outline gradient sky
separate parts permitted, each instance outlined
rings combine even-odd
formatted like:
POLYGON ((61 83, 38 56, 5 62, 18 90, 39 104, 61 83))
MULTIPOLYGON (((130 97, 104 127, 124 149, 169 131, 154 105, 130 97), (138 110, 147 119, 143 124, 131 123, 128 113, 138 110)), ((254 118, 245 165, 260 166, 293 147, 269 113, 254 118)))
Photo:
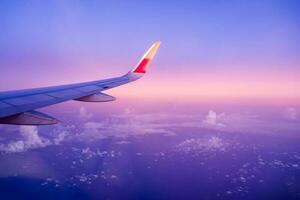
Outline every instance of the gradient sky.
POLYGON ((132 68, 148 47, 156 40, 162 40, 162 45, 148 75, 139 82, 115 89, 110 93, 117 96, 132 96, 162 98, 180 98, 227 97, 300 97, 300 11, 300 2, 287 0, 278 1, 274 0, 263 0, 245 1, 241 0, 173 1, 57 1, 21 1, 1 0, 0 5, 0 67, 1 71, 0 90, 6 90, 53 85, 99 79, 123 74, 132 68))

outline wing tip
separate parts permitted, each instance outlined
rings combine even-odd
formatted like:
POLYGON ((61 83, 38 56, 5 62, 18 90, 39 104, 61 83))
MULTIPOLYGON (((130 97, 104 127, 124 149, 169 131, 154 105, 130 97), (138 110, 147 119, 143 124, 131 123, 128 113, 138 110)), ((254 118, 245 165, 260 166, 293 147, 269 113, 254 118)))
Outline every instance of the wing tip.
POLYGON ((146 73, 149 66, 155 55, 161 44, 161 41, 155 41, 143 56, 136 66, 131 72, 140 74, 144 74, 146 73))

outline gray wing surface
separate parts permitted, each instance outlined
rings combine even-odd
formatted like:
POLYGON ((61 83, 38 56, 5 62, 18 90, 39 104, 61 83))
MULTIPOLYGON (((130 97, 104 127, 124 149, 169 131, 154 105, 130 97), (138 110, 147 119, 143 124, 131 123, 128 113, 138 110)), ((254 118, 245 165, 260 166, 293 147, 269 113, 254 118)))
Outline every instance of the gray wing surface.
POLYGON ((72 100, 98 93, 105 90, 125 84, 130 82, 129 77, 124 76, 121 77, 104 80, 75 84, 42 88, 22 90, 17 91, 5 92, 0 92, 0 117, 8 116, 32 110, 59 103, 69 100, 72 100))

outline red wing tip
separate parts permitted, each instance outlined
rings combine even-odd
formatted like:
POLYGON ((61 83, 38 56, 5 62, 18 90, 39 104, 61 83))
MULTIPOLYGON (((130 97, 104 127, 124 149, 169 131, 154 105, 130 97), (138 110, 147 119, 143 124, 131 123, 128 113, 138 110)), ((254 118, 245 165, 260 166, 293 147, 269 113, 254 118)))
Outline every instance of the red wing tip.
POLYGON ((139 64, 133 72, 136 73, 146 73, 146 68, 150 61, 150 59, 144 58, 139 64))
POLYGON ((142 74, 146 73, 147 69, 155 55, 159 47, 161 42, 159 40, 152 45, 144 55, 137 65, 133 71, 135 73, 142 73, 142 74))

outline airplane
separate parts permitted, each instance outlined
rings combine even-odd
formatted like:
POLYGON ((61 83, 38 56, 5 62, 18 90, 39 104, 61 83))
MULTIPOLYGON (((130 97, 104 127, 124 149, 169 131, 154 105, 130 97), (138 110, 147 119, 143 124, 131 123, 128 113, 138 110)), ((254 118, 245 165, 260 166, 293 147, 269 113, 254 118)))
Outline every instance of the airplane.
POLYGON ((160 41, 157 41, 151 46, 133 69, 124 75, 119 77, 93 81, 57 86, 11 91, 0 92, 0 124, 23 125, 50 125, 58 123, 58 120, 46 114, 36 111, 36 109, 71 100, 86 102, 105 102, 114 101, 116 98, 102 92, 104 91, 140 79, 146 72, 160 45, 160 41))

